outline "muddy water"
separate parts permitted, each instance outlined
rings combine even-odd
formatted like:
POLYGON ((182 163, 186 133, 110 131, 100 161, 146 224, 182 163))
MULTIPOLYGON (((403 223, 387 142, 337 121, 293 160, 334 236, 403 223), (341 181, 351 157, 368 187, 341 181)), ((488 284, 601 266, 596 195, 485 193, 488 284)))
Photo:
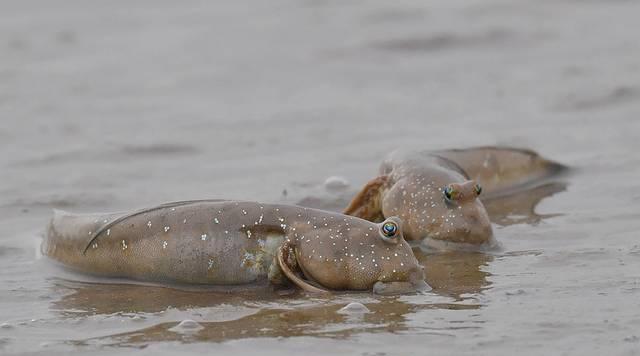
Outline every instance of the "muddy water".
POLYGON ((640 4, 634 1, 433 1, 423 4, 412 1, 275 1, 263 2, 138 2, 124 7, 108 1, 2 2, 0 13, 0 353, 83 354, 87 352, 133 354, 217 353, 394 354, 636 354, 640 352, 640 110, 640 46, 636 30, 640 4), (367 294, 341 294, 327 299, 249 289, 230 293, 114 283, 100 284, 67 273, 37 256, 37 246, 52 207, 80 212, 131 209, 168 201, 211 197, 313 203, 336 209, 350 192, 371 177, 385 152, 400 146, 434 149, 496 143, 526 146, 574 168, 570 175, 507 199, 487 202, 503 250, 492 254, 416 254, 426 266, 433 292, 421 296, 377 297, 367 294), (321 187, 326 176, 342 175, 352 184, 346 191, 330 192, 321 187), (350 302, 363 303, 370 312, 340 312, 350 302))

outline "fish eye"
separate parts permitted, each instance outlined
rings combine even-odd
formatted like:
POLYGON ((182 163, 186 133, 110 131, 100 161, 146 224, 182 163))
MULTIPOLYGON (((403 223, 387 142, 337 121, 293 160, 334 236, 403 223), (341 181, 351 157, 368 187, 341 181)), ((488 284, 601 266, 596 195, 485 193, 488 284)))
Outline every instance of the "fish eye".
POLYGON ((482 188, 480 184, 475 184, 474 186, 474 190, 477 196, 479 196, 482 192, 482 188))
POLYGON ((388 237, 386 238, 391 238, 395 237, 398 231, 398 227, 396 223, 392 221, 388 221, 383 224, 381 229, 384 236, 388 237))
POLYGON ((456 199, 457 195, 457 190, 456 192, 452 185, 447 185, 443 190, 444 195, 446 199, 450 201, 456 199))

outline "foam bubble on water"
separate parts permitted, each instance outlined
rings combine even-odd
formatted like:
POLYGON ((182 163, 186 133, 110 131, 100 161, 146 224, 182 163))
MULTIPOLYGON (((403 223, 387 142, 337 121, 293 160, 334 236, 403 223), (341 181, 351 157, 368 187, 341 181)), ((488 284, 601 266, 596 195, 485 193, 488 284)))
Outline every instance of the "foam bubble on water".
POLYGON ((343 314, 352 315, 361 314, 365 314, 370 313, 370 310, 364 305, 360 303, 356 302, 353 302, 348 304, 344 307, 339 310, 338 313, 343 314))
POLYGON ((326 179, 324 183, 324 187, 328 190, 337 190, 347 188, 350 184, 348 180, 346 178, 338 176, 331 176, 326 179))
POLYGON ((168 330, 173 332, 182 334, 187 333, 194 333, 204 328, 202 325, 197 322, 193 320, 187 319, 185 319, 175 326, 169 329, 168 330))

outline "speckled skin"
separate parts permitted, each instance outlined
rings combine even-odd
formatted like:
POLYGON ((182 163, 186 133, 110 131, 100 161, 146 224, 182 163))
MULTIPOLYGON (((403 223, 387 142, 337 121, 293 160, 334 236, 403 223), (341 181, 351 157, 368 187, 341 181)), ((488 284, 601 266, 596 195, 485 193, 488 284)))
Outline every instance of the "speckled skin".
MULTIPOLYGON (((227 285, 253 284, 270 279, 275 283, 287 279, 310 291, 326 290, 372 290, 382 291, 402 285, 402 292, 425 286, 422 269, 402 235, 401 227, 394 241, 382 238, 379 224, 344 215, 294 206, 235 201, 196 201, 171 203, 129 214, 105 214, 77 215, 56 211, 49 225, 46 237, 41 247, 43 254, 75 270, 101 276, 130 278, 138 280, 176 283, 227 285), (279 256, 284 264, 278 264, 279 256)), ((392 218, 400 226, 401 220, 392 218)))
POLYGON ((496 244, 488 215, 480 199, 487 196, 497 196, 510 193, 516 189, 563 169, 562 165, 543 159, 533 152, 519 149, 490 147, 480 147, 468 149, 427 152, 398 150, 391 153, 380 166, 380 175, 369 182, 345 209, 345 213, 378 222, 389 216, 399 216, 404 222, 404 236, 409 240, 417 240, 434 249, 473 249, 494 248, 496 244), (458 200, 450 201, 443 196, 443 188, 452 183, 461 194, 458 200), (479 198, 473 191, 476 182, 484 188, 479 198))

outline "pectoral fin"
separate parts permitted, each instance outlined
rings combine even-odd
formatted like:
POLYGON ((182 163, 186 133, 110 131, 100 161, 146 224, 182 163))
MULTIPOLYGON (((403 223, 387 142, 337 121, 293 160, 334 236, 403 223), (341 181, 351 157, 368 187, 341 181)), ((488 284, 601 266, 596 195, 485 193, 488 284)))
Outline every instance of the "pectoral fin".
POLYGON ((344 214, 359 217, 367 220, 376 222, 384 220, 382 212, 381 204, 383 189, 385 189, 389 180, 389 176, 380 176, 373 179, 366 184, 357 195, 353 198, 348 207, 344 210, 344 214))
POLYGON ((307 292, 323 294, 330 293, 328 290, 322 289, 311 284, 298 276, 290 267, 289 259, 290 255, 294 255, 290 246, 285 244, 278 249, 277 258, 278 265, 283 273, 290 281, 303 290, 307 292))

